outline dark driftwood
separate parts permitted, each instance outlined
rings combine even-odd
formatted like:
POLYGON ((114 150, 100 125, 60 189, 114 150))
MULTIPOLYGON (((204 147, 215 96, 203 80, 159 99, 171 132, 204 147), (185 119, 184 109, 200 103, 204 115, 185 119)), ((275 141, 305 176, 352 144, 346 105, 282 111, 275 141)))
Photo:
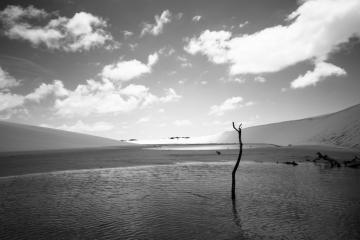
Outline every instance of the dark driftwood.
POLYGON ((332 158, 327 156, 328 155, 324 155, 319 152, 317 152, 318 157, 313 160, 315 162, 322 159, 329 162, 330 164, 330 166, 331 168, 336 167, 341 167, 341 164, 339 162, 332 158))
POLYGON ((354 168, 360 168, 360 160, 359 162, 360 158, 357 156, 355 156, 352 160, 348 161, 344 161, 344 165, 347 167, 354 168))
POLYGON ((242 151, 243 145, 241 137, 242 129, 242 124, 240 124, 238 128, 235 127, 235 123, 233 122, 232 124, 234 129, 238 132, 239 142, 239 147, 240 147, 237 161, 232 172, 232 189, 231 193, 232 199, 235 199, 235 178, 236 172, 240 162, 242 155, 242 151))
POLYGON ((296 166, 299 164, 294 161, 287 161, 285 162, 284 163, 284 164, 296 166))

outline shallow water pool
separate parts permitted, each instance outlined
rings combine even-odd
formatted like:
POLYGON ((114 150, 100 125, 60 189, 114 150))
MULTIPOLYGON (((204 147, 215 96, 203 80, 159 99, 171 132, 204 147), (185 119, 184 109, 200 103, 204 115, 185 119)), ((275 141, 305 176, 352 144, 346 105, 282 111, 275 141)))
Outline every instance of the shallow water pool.
POLYGON ((281 164, 267 163, 241 162, 237 175, 237 197, 235 202, 231 201, 230 195, 232 162, 219 163, 186 163, 170 165, 134 167, 49 173, 0 178, 0 239, 360 239, 360 172, 355 169, 323 169, 309 163, 303 163, 296 167, 281 164))

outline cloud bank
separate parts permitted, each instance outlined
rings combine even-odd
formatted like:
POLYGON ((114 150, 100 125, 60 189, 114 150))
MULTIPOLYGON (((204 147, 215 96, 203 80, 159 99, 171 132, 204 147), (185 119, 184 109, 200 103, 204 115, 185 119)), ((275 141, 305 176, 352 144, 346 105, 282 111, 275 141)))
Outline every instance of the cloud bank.
POLYGON ((360 0, 309 0, 304 2, 296 10, 287 16, 286 25, 279 25, 267 28, 249 35, 233 36, 231 32, 227 31, 214 31, 206 30, 200 34, 200 36, 191 38, 185 47, 186 51, 191 54, 202 54, 208 57, 209 61, 218 64, 228 64, 230 67, 229 72, 231 75, 244 74, 256 74, 276 72, 293 65, 306 60, 312 60, 316 63, 326 61, 331 53, 338 50, 340 44, 348 42, 349 38, 360 36, 360 0))
POLYGON ((93 48, 103 46, 107 48, 114 48, 118 47, 118 43, 114 41, 112 35, 106 30, 107 22, 100 17, 84 12, 77 13, 71 18, 60 16, 50 19, 54 14, 47 13, 45 10, 29 6, 25 8, 18 6, 10 5, 0 12, 0 21, 4 24, 5 28, 4 34, 11 39, 17 39, 27 41, 35 47, 42 45, 50 49, 63 50, 69 52, 85 51, 93 48), (47 21, 42 25, 35 25, 34 22, 47 21))
MULTIPOLYGON (((173 88, 164 89, 164 96, 158 96, 151 93, 149 88, 143 85, 135 84, 130 84, 122 87, 123 81, 127 81, 137 76, 128 73, 124 75, 119 74, 108 78, 104 78, 99 81, 91 79, 86 81, 84 84, 80 84, 73 90, 67 89, 61 80, 55 80, 51 83, 43 83, 31 92, 24 95, 11 93, 6 87, 16 86, 18 81, 0 68, 0 82, 5 89, 0 89, 0 112, 3 113, 23 106, 28 103, 38 103, 44 99, 50 97, 54 100, 53 111, 56 115, 64 117, 85 116, 92 114, 113 114, 129 112, 141 108, 145 108, 158 103, 167 103, 177 101, 181 98, 173 88)), ((146 67, 150 67, 158 61, 157 54, 153 54, 148 56, 148 62, 146 67)))
POLYGON ((106 79, 102 81, 87 80, 86 84, 80 84, 73 91, 68 90, 68 95, 63 98, 58 98, 55 102, 55 108, 56 114, 64 117, 81 116, 86 116, 93 114, 123 113, 133 111, 139 108, 144 108, 157 103, 165 103, 173 101, 178 101, 181 97, 172 89, 165 89, 165 95, 160 97, 151 93, 148 87, 141 85, 131 84, 125 87, 122 87, 106 79))
POLYGON ((54 80, 54 82, 50 84, 43 83, 31 93, 28 94, 24 97, 28 100, 39 102, 43 99, 47 97, 52 95, 56 97, 63 97, 69 95, 69 90, 65 89, 63 84, 62 81, 58 80, 54 80))

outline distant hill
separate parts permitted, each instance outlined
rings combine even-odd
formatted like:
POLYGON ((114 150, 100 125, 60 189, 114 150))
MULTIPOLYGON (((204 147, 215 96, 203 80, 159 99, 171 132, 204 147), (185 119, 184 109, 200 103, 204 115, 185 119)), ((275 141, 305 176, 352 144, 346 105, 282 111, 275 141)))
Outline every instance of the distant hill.
MULTIPOLYGON (((294 144, 292 145, 307 144, 334 145, 339 146, 360 149, 360 103, 344 110, 330 114, 309 118, 298 120, 288 121, 264 125, 251 127, 243 129, 243 141, 247 143, 268 143, 281 145, 285 145, 294 144)), ((217 137, 216 142, 238 142, 237 136, 235 131, 228 131, 221 134, 217 137)))
POLYGON ((41 127, 27 125, 8 122, 0 121, 0 152, 11 151, 23 151, 42 150, 63 149, 86 148, 93 147, 116 146, 124 145, 122 142, 110 139, 77 133, 41 127))

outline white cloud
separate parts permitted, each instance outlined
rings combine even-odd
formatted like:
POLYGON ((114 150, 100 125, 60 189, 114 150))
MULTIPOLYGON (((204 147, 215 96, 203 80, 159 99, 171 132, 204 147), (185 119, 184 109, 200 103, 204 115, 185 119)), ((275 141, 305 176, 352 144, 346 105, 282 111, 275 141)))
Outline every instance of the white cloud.
POLYGON ((149 122, 150 121, 150 117, 143 117, 139 119, 136 123, 139 123, 137 124, 142 123, 149 122))
POLYGON ((193 21, 195 22, 199 22, 201 20, 202 16, 198 15, 197 15, 193 17, 192 20, 193 21))
POLYGON ((25 100, 23 96, 6 92, 0 92, 0 111, 2 111, 10 109, 21 106, 23 105, 25 100))
POLYGON ((138 44, 136 43, 129 43, 129 46, 132 52, 133 51, 138 47, 138 44))
POLYGON ((175 49, 173 47, 167 46, 169 47, 164 47, 159 50, 158 53, 167 57, 170 56, 175 53, 175 49))
POLYGON ((244 106, 246 106, 246 107, 255 105, 255 102, 251 101, 249 101, 245 103, 244 106))
POLYGON ((288 25, 279 25, 261 30, 250 35, 234 36, 228 31, 214 31, 206 30, 199 37, 195 37, 189 40, 185 50, 191 54, 195 54, 200 53, 207 56, 210 61, 217 64, 230 64, 230 75, 243 74, 255 74, 272 72, 276 72, 290 66, 305 60, 314 59, 322 61, 327 59, 331 52, 338 50, 339 44, 347 42, 351 36, 360 36, 360 0, 311 0, 304 1, 301 6, 287 17, 288 25))
POLYGON ((188 45, 184 48, 188 53, 193 54, 201 53, 207 55, 211 61, 218 64, 220 63, 224 63, 229 60, 227 59, 228 43, 231 37, 231 33, 226 31, 212 31, 206 30, 198 38, 194 38, 190 39, 188 45))
POLYGON ((245 83, 246 81, 246 80, 243 76, 239 76, 233 77, 235 76, 231 76, 229 77, 223 77, 219 78, 219 81, 227 83, 228 82, 235 82, 241 84, 245 83))
POLYGON ((44 25, 33 25, 35 20, 43 20, 54 14, 48 14, 45 10, 36 8, 32 6, 25 8, 18 6, 9 6, 0 12, 0 20, 4 23, 5 29, 4 34, 12 39, 19 39, 28 41, 35 47, 43 45, 50 49, 57 49, 72 52, 88 50, 95 47, 105 46, 107 48, 114 48, 118 47, 119 43, 115 42, 111 34, 104 29, 107 27, 107 22, 100 17, 84 12, 77 13, 71 18, 59 16, 56 18, 51 19, 44 25))
MULTIPOLYGON (((76 115, 85 116, 92 114, 122 113, 132 111, 140 108, 144 108, 154 104, 174 102, 179 100, 181 96, 177 94, 173 88, 165 89, 165 94, 162 96, 158 96, 151 93, 147 86, 131 84, 124 87, 116 82, 110 81, 109 79, 103 78, 101 81, 87 80, 85 84, 80 84, 73 90, 66 89, 61 80, 56 80, 50 84, 43 83, 37 88, 30 93, 25 95, 13 94, 6 90, 0 93, 0 113, 8 110, 22 106, 26 103, 30 103, 39 102, 43 99, 50 96, 54 97, 54 110, 57 115, 67 117, 71 117, 76 115)), ((150 55, 148 65, 154 64, 157 60, 157 55, 150 55)))
POLYGON ((241 84, 246 82, 246 80, 245 79, 240 77, 237 77, 230 80, 241 84))
POLYGON ((19 85, 19 81, 18 81, 7 72, 0 67, 0 89, 9 88, 14 87, 19 85))
POLYGON ((139 103, 139 99, 135 97, 126 99, 117 90, 114 85, 110 82, 104 83, 100 83, 93 80, 88 80, 86 84, 81 84, 77 86, 77 88, 69 93, 68 97, 61 99, 57 99, 55 103, 55 108, 58 115, 66 116, 81 115, 86 116, 92 113, 100 113, 123 112, 127 112, 137 108, 139 103))
POLYGON ((45 127, 58 129, 67 131, 83 133, 92 133, 108 131, 112 130, 114 127, 111 123, 105 122, 104 121, 96 122, 92 124, 87 124, 80 120, 78 120, 75 124, 71 125, 64 124, 59 126, 55 126, 47 124, 42 124, 39 126, 45 127))
POLYGON ((184 67, 192 67, 192 65, 186 57, 182 56, 177 56, 177 59, 181 62, 181 66, 184 67))
POLYGON ((8 5, 4 10, 0 12, 0 18, 8 23, 10 22, 14 22, 24 18, 43 18, 48 16, 48 14, 45 10, 41 9, 38 9, 31 5, 26 8, 22 8, 21 6, 8 5))
POLYGON ((68 95, 68 90, 64 88, 62 81, 58 80, 53 80, 55 81, 51 84, 47 84, 43 83, 31 93, 26 95, 25 98, 32 101, 38 102, 46 97, 50 95, 52 95, 56 97, 64 97, 68 95))
POLYGON ((126 38, 130 37, 134 35, 134 33, 130 31, 124 30, 123 33, 124 37, 126 38))
POLYGON ((104 78, 109 79, 113 81, 128 81, 141 76, 147 73, 150 73, 151 69, 149 66, 137 60, 131 60, 127 61, 122 61, 115 64, 106 65, 103 69, 100 75, 104 78))
POLYGON ((160 103, 161 102, 165 102, 164 103, 176 101, 181 100, 179 99, 183 96, 178 95, 174 89, 170 88, 165 90, 166 91, 166 95, 162 97, 159 98, 160 103))
MULTIPOLYGON (((0 67, 0 112, 5 113, 6 113, 6 116, 0 116, 2 119, 7 118, 9 118, 12 114, 14 108, 21 106, 25 103, 25 99, 24 96, 18 94, 14 94, 10 92, 9 93, 9 88, 11 88, 19 85, 20 84, 18 80, 17 80, 7 72, 0 67)), ((12 13, 12 16, 17 17, 18 13, 14 10, 14 13, 12 13)), ((30 14, 37 14, 35 13, 27 13, 30 14)))
POLYGON ((159 57, 157 53, 155 53, 148 56, 148 62, 149 63, 145 64, 135 59, 127 61, 121 61, 117 63, 104 66, 104 67, 100 75, 104 78, 113 81, 129 81, 135 78, 137 78, 145 74, 151 73, 152 67, 158 61, 159 57))
POLYGON ((153 53, 154 54, 150 54, 148 57, 148 61, 147 65, 150 67, 151 67, 157 63, 159 59, 159 57, 158 53, 153 53))
POLYGON ((116 85, 110 81, 105 79, 101 82, 92 80, 88 80, 85 84, 79 84, 75 90, 68 90, 68 95, 63 98, 55 100, 55 106, 56 114, 59 115, 69 117, 77 115, 86 116, 93 114, 124 113, 133 111, 140 108, 144 108, 157 103, 165 103, 179 100, 181 97, 172 89, 167 89, 164 96, 157 96, 151 93, 147 86, 131 84, 123 88, 119 85, 116 85))
MULTIPOLYGON (((34 102, 38 102, 43 99, 49 96, 59 97, 63 97, 67 96, 68 92, 64 87, 63 83, 59 80, 55 80, 52 84, 48 84, 42 83, 39 87, 35 89, 30 93, 25 95, 15 94, 6 91, 4 92, 0 92, 0 111, 8 111, 11 109, 16 108, 22 106, 26 103, 34 102)), ((11 77, 12 81, 18 83, 18 81, 11 77)))
POLYGON ((187 126, 192 125, 192 122, 189 120, 177 120, 173 122, 173 124, 180 127, 183 126, 187 126))
POLYGON ((346 75, 346 74, 345 70, 332 64, 324 62, 319 62, 315 64, 315 68, 311 71, 307 71, 305 74, 300 76, 291 82, 291 88, 302 88, 313 85, 314 86, 320 81, 324 80, 326 77, 333 76, 339 76, 346 75))
POLYGON ((204 85, 208 84, 208 82, 204 80, 200 81, 201 86, 202 85, 204 85))
POLYGON ((246 21, 244 22, 239 24, 239 28, 243 28, 245 26, 250 22, 246 21))
MULTIPOLYGON (((26 95, 15 94, 8 92, 0 92, 0 111, 8 110, 22 106, 26 103, 33 102, 38 102, 43 99, 51 95, 58 97, 62 97, 67 96, 68 92, 64 87, 62 81, 56 80, 51 84, 47 84, 43 83, 37 88, 30 93, 26 95)), ((11 77, 12 81, 18 83, 18 81, 11 77)))
POLYGON ((19 108, 13 107, 15 108, 11 108, 1 111, 0 109, 0 119, 2 120, 6 120, 10 119, 13 115, 17 115, 28 116, 29 114, 28 110, 24 108, 19 108))
POLYGON ((143 28, 141 32, 141 36, 143 36, 146 34, 150 34, 155 36, 161 34, 163 31, 164 25, 171 22, 171 12, 168 10, 164 10, 160 16, 156 15, 155 16, 155 24, 145 23, 144 24, 143 28))
POLYGON ((233 98, 226 99, 223 103, 219 105, 215 105, 211 106, 210 110, 209 115, 215 115, 220 116, 224 114, 226 112, 241 107, 241 103, 243 100, 243 98, 241 97, 231 97, 233 98))
POLYGON ((256 76, 254 79, 255 82, 264 83, 266 82, 266 79, 264 77, 260 76, 256 76))

